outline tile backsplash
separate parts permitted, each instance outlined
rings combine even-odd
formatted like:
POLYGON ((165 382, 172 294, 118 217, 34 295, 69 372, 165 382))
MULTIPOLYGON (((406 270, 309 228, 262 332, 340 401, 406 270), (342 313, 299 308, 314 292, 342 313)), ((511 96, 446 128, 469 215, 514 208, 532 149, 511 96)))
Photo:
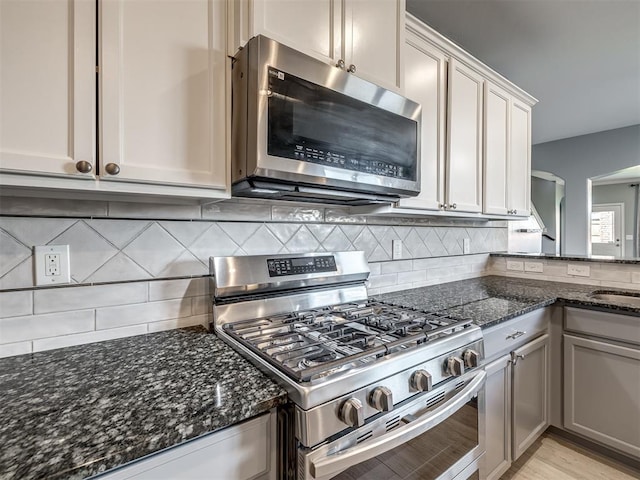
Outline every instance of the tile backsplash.
POLYGON ((385 292, 486 275, 490 252, 506 250, 507 230, 504 222, 428 218, 414 219, 353 216, 344 208, 299 207, 276 203, 237 200, 205 205, 169 205, 96 201, 78 202, 50 199, 3 197, 0 201, 0 356, 20 354, 197 324, 207 325, 210 320, 210 300, 207 294, 209 256, 360 250, 365 252, 372 271, 368 284, 371 295, 385 292), (70 245, 71 286, 34 288, 32 246, 64 243, 70 245), (402 259, 392 259, 392 243, 401 239, 403 247, 402 259), (463 256, 463 241, 470 238, 470 250, 463 256))

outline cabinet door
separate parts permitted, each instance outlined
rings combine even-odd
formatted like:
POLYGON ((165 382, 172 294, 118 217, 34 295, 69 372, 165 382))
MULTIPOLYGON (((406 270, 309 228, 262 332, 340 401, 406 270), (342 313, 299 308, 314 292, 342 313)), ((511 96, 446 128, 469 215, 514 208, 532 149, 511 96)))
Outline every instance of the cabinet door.
POLYGON ((447 60, 445 54, 408 31, 406 38, 404 54, 405 58, 405 95, 422 105, 420 160, 421 191, 418 196, 400 200, 399 207, 439 210, 444 202, 445 154, 446 77, 447 60))
POLYGON ((227 96, 226 79, 228 75, 226 52, 226 2, 222 0, 204 0, 151 2, 140 0, 101 1, 101 179, 206 187, 224 190, 227 184, 226 150, 227 96), (116 164, 121 169, 117 175, 108 175, 109 164, 116 164))
POLYGON ((530 215, 531 155, 531 107, 513 98, 510 119, 511 126, 509 164, 509 176, 508 186, 509 208, 515 210, 514 214, 528 216, 530 215))
POLYGON ((232 2, 235 14, 234 27, 236 31, 234 39, 235 45, 234 52, 253 36, 261 34, 334 66, 342 56, 342 22, 343 4, 342 0, 249 0, 249 1, 232 2))
POLYGON ((487 81, 485 85, 485 104, 484 171, 484 181, 483 185, 484 199, 484 213, 506 215, 509 208, 507 196, 507 188, 509 153, 510 113, 511 99, 509 94, 499 87, 487 81))
POLYGON ((549 335, 545 334, 511 353, 514 362, 513 369, 512 424, 512 457, 514 461, 545 431, 549 424, 549 335))
POLYGON ((447 178, 447 202, 452 210, 468 212, 482 212, 482 164, 483 108, 483 79, 481 75, 462 64, 455 59, 451 59, 449 64, 448 93, 447 178))
POLYGON ((369 0, 345 0, 344 37, 344 57, 347 69, 351 65, 356 66, 355 74, 376 84, 392 90, 400 91, 402 67, 401 57, 404 44, 405 8, 405 0, 377 0, 373 2, 369 0))
POLYGON ((600 443, 640 458, 640 350, 626 347, 603 341, 586 339, 564 334, 564 427, 600 443))
POLYGON ((85 174, 78 172, 75 162, 84 161, 95 167, 95 64, 95 2, 63 0, 55 1, 35 1, 1 0, 0 8, 0 169, 5 171, 93 177, 95 169, 85 174))
POLYGON ((486 422, 486 451, 483 462, 480 467, 481 478, 488 480, 497 479, 511 466, 511 359, 510 355, 505 355, 485 367, 487 375, 485 388, 486 422))

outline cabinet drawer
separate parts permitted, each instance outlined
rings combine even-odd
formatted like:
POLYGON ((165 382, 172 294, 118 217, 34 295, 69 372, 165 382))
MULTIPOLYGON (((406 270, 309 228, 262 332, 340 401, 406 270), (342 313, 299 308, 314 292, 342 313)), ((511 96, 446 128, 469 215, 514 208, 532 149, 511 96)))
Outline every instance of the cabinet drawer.
POLYGON ((487 329, 483 331, 485 352, 485 358, 488 360, 500 354, 507 353, 524 344, 543 333, 547 331, 549 323, 549 316, 548 309, 544 308, 531 312, 487 329))
POLYGON ((170 448, 96 477, 96 480, 122 480, 126 479, 145 480, 171 479, 192 480, 207 478, 213 479, 240 480, 275 478, 275 460, 271 454, 274 450, 275 426, 275 414, 270 413, 227 428, 221 431, 198 438, 185 444, 170 448))
POLYGON ((640 344, 640 317, 602 312, 590 310, 566 307, 565 310, 565 330, 632 343, 640 344))

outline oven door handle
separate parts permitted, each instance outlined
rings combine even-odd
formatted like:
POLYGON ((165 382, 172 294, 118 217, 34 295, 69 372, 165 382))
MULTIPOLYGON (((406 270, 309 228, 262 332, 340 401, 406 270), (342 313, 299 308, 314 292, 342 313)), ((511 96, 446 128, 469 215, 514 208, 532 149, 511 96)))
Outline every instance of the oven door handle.
POLYGON ((354 465, 358 464, 395 448, 422 434, 440 423, 461 408, 483 388, 486 378, 486 373, 480 370, 467 385, 458 393, 444 404, 428 412, 405 425, 379 437, 317 460, 311 460, 311 474, 316 478, 323 478, 332 476, 354 465))

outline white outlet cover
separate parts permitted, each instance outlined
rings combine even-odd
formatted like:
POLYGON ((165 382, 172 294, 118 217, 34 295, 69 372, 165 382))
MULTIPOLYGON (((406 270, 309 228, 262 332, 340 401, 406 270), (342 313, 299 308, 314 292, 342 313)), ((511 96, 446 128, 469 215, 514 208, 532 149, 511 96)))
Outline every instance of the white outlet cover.
POLYGON ((464 238, 463 241, 463 254, 469 254, 471 250, 470 242, 470 238, 464 238))
POLYGON ((567 274, 569 275, 586 277, 590 277, 590 266, 586 265, 569 264, 567 267, 567 274))
POLYGON ((507 260, 507 270, 516 271, 523 271, 524 269, 524 262, 520 261, 507 260))
POLYGON ((392 259, 395 260, 402 259, 403 253, 403 246, 402 241, 398 239, 394 239, 393 241, 392 239, 392 259))
POLYGON ((45 246, 38 246, 34 247, 35 285, 37 286, 64 284, 70 283, 70 272, 69 245, 47 245, 45 246), (60 255, 60 275, 50 276, 46 275, 46 267, 45 256, 48 254, 56 254, 60 255))
POLYGON ((524 264, 524 268, 525 272, 543 273, 543 268, 544 270, 543 263, 541 262, 525 262, 524 264))

